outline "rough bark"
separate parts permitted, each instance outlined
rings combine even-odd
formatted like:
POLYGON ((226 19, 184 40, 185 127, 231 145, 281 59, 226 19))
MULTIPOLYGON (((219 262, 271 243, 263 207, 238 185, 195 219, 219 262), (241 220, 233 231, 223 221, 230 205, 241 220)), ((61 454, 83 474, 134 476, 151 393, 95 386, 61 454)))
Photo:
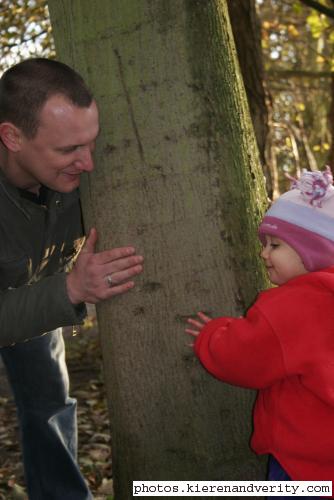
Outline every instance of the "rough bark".
POLYGON ((206 373, 185 344, 188 340, 183 333, 185 318, 201 309, 212 315, 241 314, 252 301, 264 282, 256 238, 257 226, 266 198, 256 145, 234 47, 225 0, 100 0, 92 6, 90 0, 51 0, 49 4, 57 51, 61 59, 78 69, 93 88, 100 108, 102 129, 96 152, 96 170, 83 182, 82 193, 84 215, 87 226, 94 224, 100 234, 99 249, 132 243, 145 257, 145 270, 134 291, 98 307, 98 318, 104 357, 104 371, 110 409, 116 499, 131 499, 131 480, 255 480, 263 477, 262 463, 248 449, 254 393, 217 382, 206 373))

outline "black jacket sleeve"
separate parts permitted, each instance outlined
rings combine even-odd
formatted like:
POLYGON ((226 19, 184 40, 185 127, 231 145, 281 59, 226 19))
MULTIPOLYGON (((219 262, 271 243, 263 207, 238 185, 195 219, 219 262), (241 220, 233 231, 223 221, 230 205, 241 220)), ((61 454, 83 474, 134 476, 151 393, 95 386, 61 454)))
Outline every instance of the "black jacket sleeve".
POLYGON ((78 324, 82 324, 83 320, 86 315, 86 308, 85 303, 75 307, 69 300, 66 288, 66 273, 60 273, 46 277, 32 284, 9 289, 4 291, 0 291, 0 345, 1 347, 10 345, 35 337, 62 326, 68 326, 78 324))

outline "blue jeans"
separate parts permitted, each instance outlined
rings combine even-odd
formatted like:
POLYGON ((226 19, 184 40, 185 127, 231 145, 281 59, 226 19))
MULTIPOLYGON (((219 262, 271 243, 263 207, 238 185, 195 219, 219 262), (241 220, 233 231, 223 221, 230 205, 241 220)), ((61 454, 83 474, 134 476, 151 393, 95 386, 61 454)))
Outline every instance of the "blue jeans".
POLYGON ((92 497, 77 464, 77 439, 76 400, 69 397, 69 382, 64 353, 64 342, 60 328, 43 336, 27 342, 17 344, 13 346, 0 349, 16 402, 21 434, 24 466, 28 492, 30 500, 91 500, 92 497))
MULTIPOLYGON (((291 481, 291 479, 286 472, 275 458, 274 456, 270 455, 268 465, 268 473, 267 480, 272 481, 291 481)), ((316 499, 321 497, 315 497, 297 496, 299 497, 293 496, 272 496, 268 497, 268 500, 277 499, 281 499, 294 498, 299 500, 308 499, 316 499)))

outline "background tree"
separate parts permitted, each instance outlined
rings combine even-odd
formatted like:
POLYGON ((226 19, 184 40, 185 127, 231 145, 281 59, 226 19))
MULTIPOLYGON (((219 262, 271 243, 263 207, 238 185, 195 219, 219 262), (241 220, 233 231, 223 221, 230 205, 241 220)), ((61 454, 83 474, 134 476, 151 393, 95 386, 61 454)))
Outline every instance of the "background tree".
POLYGON ((0 73, 5 69, 25 58, 39 56, 50 57, 54 57, 54 45, 51 31, 51 27, 46 0, 2 0, 0 7, 0 40, 1 50, 0 73))
MULTIPOLYGON (((332 158, 332 117, 329 112, 332 108, 333 97, 332 90, 333 46, 334 40, 333 19, 321 12, 305 5, 312 2, 287 0, 282 1, 272 0, 258 0, 258 11, 262 25, 262 43, 265 66, 265 75, 272 99, 273 110, 270 123, 270 150, 267 155, 271 158, 271 166, 277 166, 278 178, 276 189, 286 189, 283 172, 298 173, 303 168, 319 169, 332 158)), ((329 10, 333 11, 333 1, 321 2, 329 10)))
POLYGON ((268 110, 269 104, 268 91, 265 87, 264 67, 261 43, 261 25, 256 10, 256 4, 255 0, 245 0, 237 2, 233 0, 228 0, 228 6, 231 23, 239 61, 247 96, 253 125, 256 137, 262 166, 266 179, 266 185, 269 196, 272 196, 272 176, 266 156, 267 141, 269 132, 268 119, 268 110))
POLYGON ((218 383, 204 372, 185 343, 184 318, 202 308, 212 315, 243 312, 264 282, 257 255, 256 226, 266 198, 243 86, 236 60, 225 1, 169 0, 131 0, 100 0, 92 9, 90 0, 55 1, 49 3, 58 56, 79 70, 94 90, 101 112, 102 130, 96 153, 97 168, 83 186, 82 195, 86 225, 96 225, 100 236, 100 249, 132 242, 146 257, 145 272, 135 292, 97 308, 103 348, 105 376, 111 415, 113 462, 117 499, 131 498, 131 480, 226 479, 260 479, 263 472, 260 463, 248 449, 254 393, 218 383))

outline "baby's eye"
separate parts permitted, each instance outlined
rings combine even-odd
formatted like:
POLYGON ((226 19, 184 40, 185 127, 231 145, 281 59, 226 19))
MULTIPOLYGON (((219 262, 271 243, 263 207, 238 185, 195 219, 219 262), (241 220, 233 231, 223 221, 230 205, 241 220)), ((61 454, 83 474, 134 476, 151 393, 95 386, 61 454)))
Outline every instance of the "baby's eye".
POLYGON ((270 244, 271 248, 278 248, 280 246, 279 243, 272 243, 270 244))

